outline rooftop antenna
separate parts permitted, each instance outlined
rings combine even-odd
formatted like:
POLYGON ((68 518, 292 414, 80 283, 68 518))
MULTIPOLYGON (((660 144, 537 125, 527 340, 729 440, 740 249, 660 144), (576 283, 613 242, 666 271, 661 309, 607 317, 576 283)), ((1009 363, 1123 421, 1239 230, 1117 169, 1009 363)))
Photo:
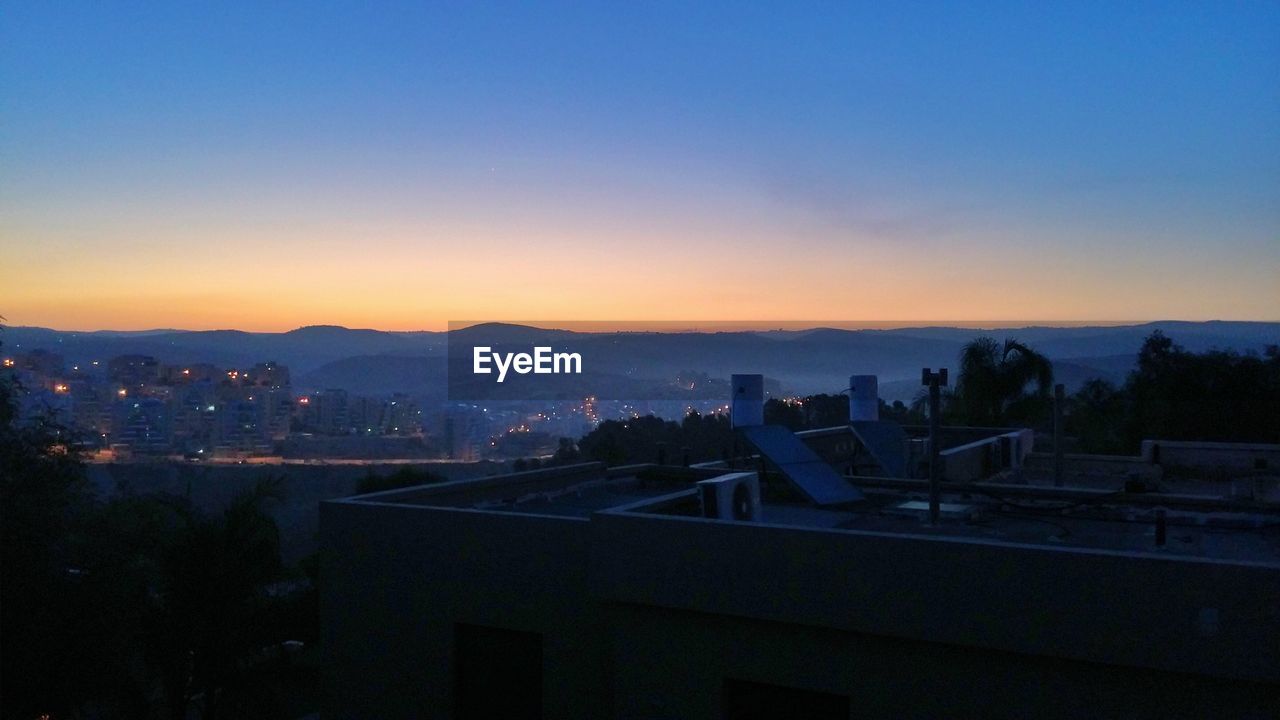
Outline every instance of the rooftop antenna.
POLYGON ((929 387, 929 445, 930 449, 929 472, 929 509, 930 523, 937 525, 940 513, 940 498, 942 470, 940 452, 940 421, 941 387, 948 385, 948 370, 942 367, 936 374, 929 368, 923 368, 922 373, 922 385, 929 387))

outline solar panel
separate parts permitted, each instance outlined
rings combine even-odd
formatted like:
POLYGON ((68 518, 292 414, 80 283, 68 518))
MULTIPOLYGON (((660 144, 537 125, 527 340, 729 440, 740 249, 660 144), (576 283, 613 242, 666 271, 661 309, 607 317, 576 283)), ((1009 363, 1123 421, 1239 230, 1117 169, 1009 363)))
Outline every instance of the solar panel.
POLYGON ((907 437, 901 426, 896 423, 881 421, 851 421, 851 426, 854 433, 884 470, 889 477, 905 478, 907 465, 906 452, 907 437))
POLYGON ((863 495, 787 428, 775 425, 761 425, 741 428, 744 437, 768 460, 777 466, 787 480, 813 502, 819 505, 831 505, 856 501, 862 499, 863 495))

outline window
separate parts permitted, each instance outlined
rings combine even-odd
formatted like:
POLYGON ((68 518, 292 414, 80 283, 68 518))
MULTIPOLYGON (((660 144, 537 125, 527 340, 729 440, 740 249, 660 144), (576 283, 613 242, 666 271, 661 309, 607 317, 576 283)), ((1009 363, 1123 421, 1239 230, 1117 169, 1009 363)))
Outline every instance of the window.
POLYGON ((723 686, 723 719, 728 720, 781 720, 793 718, 805 718, 809 720, 848 720, 850 713, 849 697, 845 696, 742 680, 726 679, 723 686))
POLYGON ((456 717, 460 720, 503 718, 514 720, 539 720, 542 716, 542 638, 540 634, 458 623, 454 629, 454 648, 456 717))

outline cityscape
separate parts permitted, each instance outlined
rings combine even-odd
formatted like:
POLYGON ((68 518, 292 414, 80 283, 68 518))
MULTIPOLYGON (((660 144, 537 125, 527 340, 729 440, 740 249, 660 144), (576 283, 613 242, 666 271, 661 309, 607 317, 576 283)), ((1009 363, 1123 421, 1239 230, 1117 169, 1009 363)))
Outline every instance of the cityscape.
POLYGON ((90 462, 167 461, 240 462, 438 460, 443 461, 510 460, 550 455, 560 438, 578 438, 596 427, 603 417, 627 419, 655 413, 678 417, 693 412, 728 412, 721 402, 601 401, 592 396, 564 403, 449 403, 425 406, 407 392, 369 398, 337 387, 307 392, 293 388, 288 367, 270 360, 234 370, 207 363, 165 364, 147 355, 124 355, 69 365, 58 353, 36 349, 2 358, 3 372, 21 388, 19 413, 25 419, 46 418, 67 427, 90 462))
POLYGON ((0 6, 0 720, 914 720, 986 718, 1280 719, 1280 3, 1272 1, 1125 3, 480 3, 386 2, 54 3, 17 0, 0 6))
POLYGON ((576 426, 547 417, 521 418, 512 413, 463 412, 438 413, 426 418, 418 404, 405 393, 382 399, 351 395, 339 388, 299 394, 291 387, 289 367, 269 361, 241 369, 225 369, 206 363, 166 365, 147 355, 125 355, 68 367, 61 356, 42 349, 3 358, 3 364, 25 389, 22 412, 26 416, 49 415, 82 434, 82 444, 94 461, 119 461, 149 457, 241 461, 250 458, 418 458, 477 459, 504 418, 507 432, 528 432, 531 420, 569 434, 581 432, 590 409, 578 405, 576 426))

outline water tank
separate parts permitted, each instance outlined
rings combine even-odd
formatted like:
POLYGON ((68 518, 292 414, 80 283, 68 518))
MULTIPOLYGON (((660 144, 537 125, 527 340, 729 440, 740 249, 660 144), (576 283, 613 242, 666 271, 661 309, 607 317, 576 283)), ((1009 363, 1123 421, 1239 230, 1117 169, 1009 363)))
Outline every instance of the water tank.
POLYGON ((849 406, 850 416, 850 421, 879 421, 878 377, 874 375, 852 375, 850 379, 850 402, 849 406))
POLYGON ((731 378, 732 393, 731 404, 731 424, 735 428, 764 425, 763 413, 764 403, 763 374, 733 374, 731 378))

